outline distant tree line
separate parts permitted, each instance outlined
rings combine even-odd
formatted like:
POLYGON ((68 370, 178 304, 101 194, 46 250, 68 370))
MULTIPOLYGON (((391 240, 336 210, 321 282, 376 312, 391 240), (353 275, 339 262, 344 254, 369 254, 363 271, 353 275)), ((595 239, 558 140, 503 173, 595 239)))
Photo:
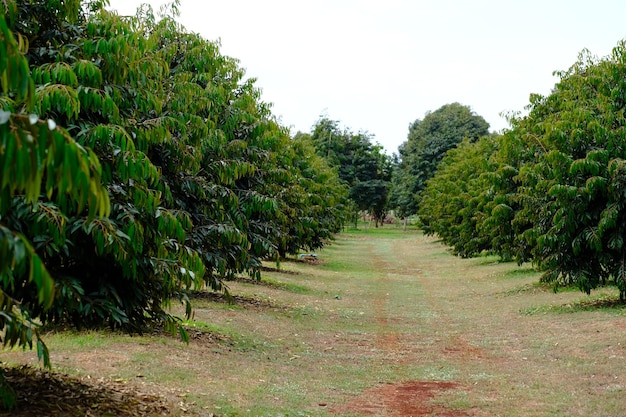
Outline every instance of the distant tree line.
POLYGON ((341 182, 347 186, 349 199, 351 204, 350 216, 355 223, 359 217, 360 213, 366 213, 374 219, 376 227, 383 224, 388 211, 388 195, 390 190, 392 171, 392 159, 384 153, 382 145, 373 143, 374 137, 366 132, 354 133, 348 129, 340 127, 340 122, 322 116, 314 125, 311 134, 298 133, 296 137, 311 141, 319 155, 336 171, 341 182))

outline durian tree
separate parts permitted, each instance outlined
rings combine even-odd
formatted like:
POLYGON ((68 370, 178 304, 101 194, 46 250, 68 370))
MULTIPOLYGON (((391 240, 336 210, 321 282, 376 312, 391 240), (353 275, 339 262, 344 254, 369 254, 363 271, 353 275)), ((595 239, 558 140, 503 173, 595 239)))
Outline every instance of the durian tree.
MULTIPOLYGON (((6 347, 36 348, 38 356, 46 366, 50 365, 47 347, 39 335, 40 316, 51 309, 56 297, 55 281, 45 264, 46 256, 37 251, 41 235, 32 236, 21 228, 20 217, 50 218, 58 223, 43 228, 50 246, 62 246, 66 242, 63 230, 67 225, 64 216, 58 216, 61 209, 69 216, 82 214, 84 224, 88 225, 106 217, 110 212, 110 202, 107 190, 103 187, 101 166, 94 152, 80 145, 53 119, 44 119, 34 112, 36 92, 25 55, 28 49, 28 39, 11 29, 11 24, 15 22, 18 12, 16 3, 8 3, 0 17, 0 326, 0 343, 6 347), (20 293, 28 287, 31 297, 22 297, 20 293)), ((0 400, 8 409, 12 408, 15 402, 14 393, 0 374, 0 400)))
MULTIPOLYGON (((39 122, 28 125, 24 115, 31 112, 49 124, 52 135, 62 125, 65 138, 85 153, 89 175, 80 172, 81 164, 55 159, 56 167, 70 166, 92 193, 87 196, 61 174, 41 174, 44 181, 37 194, 32 187, 25 196, 16 188, 2 191, 2 224, 9 230, 19 231, 48 270, 46 303, 35 302, 41 289, 37 283, 4 287, 15 300, 24 300, 30 315, 42 321, 92 327, 107 326, 135 331, 159 324, 186 337, 178 319, 168 314, 167 307, 172 300, 182 301, 191 315, 188 290, 205 286, 224 290, 223 279, 245 271, 258 278, 262 259, 275 258, 289 240, 289 252, 322 246, 337 229, 343 215, 341 204, 331 207, 311 203, 320 186, 317 181, 300 181, 299 175, 312 179, 320 169, 320 177, 331 184, 337 176, 318 163, 300 171, 298 158, 308 155, 296 152, 288 132, 278 124, 254 84, 235 59, 221 55, 218 44, 186 31, 178 24, 172 11, 157 18, 147 5, 132 17, 120 17, 103 9, 104 1, 78 2, 25 0, 4 2, 6 33, 16 33, 17 46, 6 54, 9 69, 18 55, 22 71, 13 84, 4 82, 0 104, 7 129, 14 133, 16 123, 38 132, 39 122), (324 208, 293 216, 295 206, 324 208), (297 220, 300 228, 289 228, 297 220)), ((8 271, 28 283, 27 271, 7 264, 8 271)), ((343 188, 334 189, 329 204, 341 201, 343 188)), ((9 176, 3 176, 11 186, 22 184, 9 176)), ((6 170, 16 162, 11 154, 6 170)), ((11 152, 17 142, 7 142, 11 152)), ((19 176, 22 165, 11 173, 19 176)))
POLYGON ((626 80, 626 45, 621 41, 606 58, 599 59, 584 51, 569 70, 556 73, 561 78, 549 96, 532 96, 528 116, 515 120, 514 128, 505 136, 510 143, 507 149, 509 156, 519 162, 517 197, 521 205, 515 216, 517 222, 528 225, 521 233, 526 242, 530 242, 532 259, 544 271, 543 280, 560 285, 574 284, 587 293, 600 285, 611 284, 618 287, 622 301, 626 298, 626 246, 624 239, 626 228, 626 80))

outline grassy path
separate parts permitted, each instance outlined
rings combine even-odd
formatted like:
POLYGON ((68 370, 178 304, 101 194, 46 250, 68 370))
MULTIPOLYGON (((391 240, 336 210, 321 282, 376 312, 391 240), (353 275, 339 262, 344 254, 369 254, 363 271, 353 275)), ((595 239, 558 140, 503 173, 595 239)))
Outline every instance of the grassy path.
MULTIPOLYGON (((238 296, 239 304, 230 306, 211 294, 197 297, 195 321, 189 323, 193 339, 189 346, 163 336, 132 337, 102 332, 49 334, 47 339, 56 369, 84 379, 88 377, 122 383, 148 393, 165 396, 175 410, 173 415, 266 416, 569 416, 622 416, 626 412, 625 311, 621 308, 602 308, 608 290, 589 298, 577 292, 554 293, 536 285, 537 274, 527 268, 496 263, 494 258, 464 260, 450 256, 444 247, 421 234, 387 229, 346 233, 333 245, 320 252, 320 265, 285 262, 282 272, 265 273, 263 285, 243 280, 230 283, 232 293, 238 296)), ((33 353, 11 352, 0 355, 0 360, 16 363, 33 362, 33 353)))

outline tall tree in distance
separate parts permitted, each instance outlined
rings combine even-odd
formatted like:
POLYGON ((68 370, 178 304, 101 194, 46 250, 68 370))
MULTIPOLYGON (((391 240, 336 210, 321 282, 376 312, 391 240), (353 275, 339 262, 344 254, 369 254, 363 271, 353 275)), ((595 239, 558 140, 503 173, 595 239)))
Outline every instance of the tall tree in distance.
POLYGON ((488 134, 489 124, 480 116, 474 113, 470 107, 456 103, 445 105, 431 113, 427 113, 423 120, 418 119, 410 124, 407 140, 400 146, 399 151, 400 160, 394 174, 392 194, 390 199, 393 203, 393 208, 403 217, 417 213, 418 209, 418 195, 424 189, 426 181, 434 175, 439 164, 448 150, 454 148, 466 137, 471 143, 488 134))
POLYGON ((373 136, 366 132, 353 133, 348 129, 341 129, 338 121, 322 117, 313 128, 310 138, 318 154, 326 159, 329 165, 337 170, 339 177, 349 188, 349 197, 358 211, 365 212, 372 216, 377 226, 383 222, 387 214, 387 204, 391 178, 391 159, 384 153, 381 145, 372 143, 373 136))

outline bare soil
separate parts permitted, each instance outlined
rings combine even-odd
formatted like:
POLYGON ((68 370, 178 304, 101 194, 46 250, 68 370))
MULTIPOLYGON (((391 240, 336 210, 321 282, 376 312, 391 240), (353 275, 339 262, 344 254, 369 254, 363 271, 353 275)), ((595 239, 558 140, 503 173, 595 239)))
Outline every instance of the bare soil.
POLYGON ((440 405, 432 404, 431 400, 442 391, 459 388, 457 384, 451 382, 431 381, 412 381, 398 384, 385 384, 368 390, 361 396, 340 408, 332 410, 339 414, 350 412, 360 415, 419 417, 424 416, 455 417, 470 416, 466 413, 458 410, 452 410, 440 405))

